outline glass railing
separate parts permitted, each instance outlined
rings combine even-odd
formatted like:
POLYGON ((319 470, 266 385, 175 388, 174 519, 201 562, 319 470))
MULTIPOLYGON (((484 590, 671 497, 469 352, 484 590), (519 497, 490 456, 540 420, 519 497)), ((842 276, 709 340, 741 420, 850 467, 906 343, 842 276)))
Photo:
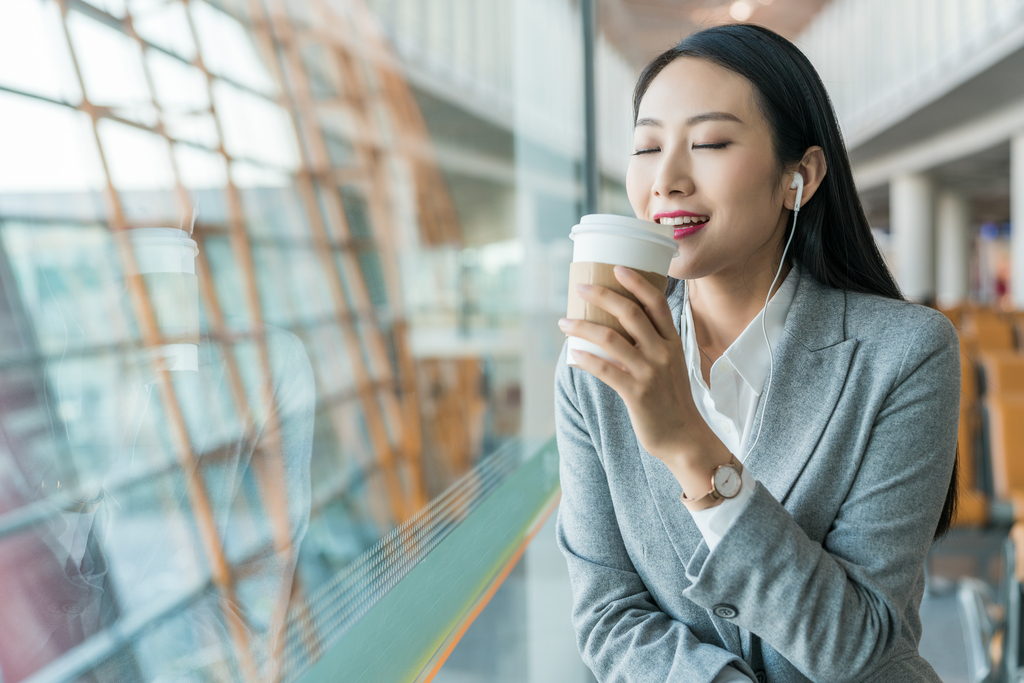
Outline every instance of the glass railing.
POLYGON ((290 616, 281 680, 308 683, 339 680, 426 681, 432 678, 524 552, 536 532, 553 512, 559 500, 558 456, 553 439, 539 449, 517 441, 487 458, 431 505, 354 562, 347 570, 310 598, 310 610, 298 610, 290 616))

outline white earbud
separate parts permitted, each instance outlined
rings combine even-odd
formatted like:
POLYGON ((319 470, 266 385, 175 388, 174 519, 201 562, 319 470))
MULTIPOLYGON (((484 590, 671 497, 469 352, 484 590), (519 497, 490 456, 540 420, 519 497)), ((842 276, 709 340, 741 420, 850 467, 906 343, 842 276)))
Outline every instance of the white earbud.
POLYGON ((798 212, 800 209, 802 199, 803 183, 803 176, 798 172, 794 172, 794 179, 790 186, 790 189, 797 189, 797 192, 794 211, 798 212))

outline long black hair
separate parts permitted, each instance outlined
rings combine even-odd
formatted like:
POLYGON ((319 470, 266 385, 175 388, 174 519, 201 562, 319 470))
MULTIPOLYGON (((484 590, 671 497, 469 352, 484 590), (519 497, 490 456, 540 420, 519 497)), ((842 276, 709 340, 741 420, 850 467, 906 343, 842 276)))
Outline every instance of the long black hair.
MULTIPOLYGON (((823 285, 905 301, 876 244, 854 184, 850 162, 834 110, 822 81, 807 57, 787 39, 759 25, 733 24, 709 28, 694 33, 650 61, 639 76, 633 95, 633 118, 636 125, 640 103, 652 81, 669 64, 682 56, 707 60, 745 77, 752 85, 757 106, 769 125, 776 161, 776 178, 781 179, 786 167, 797 164, 810 146, 821 146, 828 169, 820 187, 800 210, 790 250, 793 259, 823 285)), ((947 495, 934 538, 944 536, 953 522, 957 505, 957 454, 947 495)))

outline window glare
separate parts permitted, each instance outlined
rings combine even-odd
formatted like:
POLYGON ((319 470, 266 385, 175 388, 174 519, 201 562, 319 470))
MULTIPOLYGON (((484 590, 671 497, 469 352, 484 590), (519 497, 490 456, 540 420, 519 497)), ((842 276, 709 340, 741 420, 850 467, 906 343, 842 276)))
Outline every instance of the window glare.
POLYGON ((81 91, 77 82, 60 19, 60 11, 55 0, 3 0, 0 4, 0 85, 14 89, 76 104, 81 100, 81 91))

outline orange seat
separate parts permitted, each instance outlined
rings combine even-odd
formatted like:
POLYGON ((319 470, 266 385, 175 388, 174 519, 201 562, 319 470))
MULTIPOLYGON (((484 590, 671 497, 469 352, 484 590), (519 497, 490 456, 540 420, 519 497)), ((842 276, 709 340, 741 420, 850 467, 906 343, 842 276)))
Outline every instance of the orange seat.
POLYGON ((1015 519, 1024 519, 1024 393, 994 393, 986 396, 985 403, 988 415, 990 456, 993 491, 996 498, 1012 503, 1015 519))
POLYGON ((985 394, 998 393, 1024 393, 1024 354, 1020 354, 1013 351, 985 351, 979 353, 978 360, 984 374, 985 388, 985 394))
POLYGON ((965 331, 972 342, 979 351, 1014 351, 1018 346, 1012 325, 1003 319, 985 316, 986 317, 976 317, 973 322, 965 326, 965 331))
POLYGON ((960 360, 961 358, 961 410, 966 407, 976 407, 979 397, 979 392, 977 372, 975 364, 971 359, 967 352, 961 349, 960 360))
POLYGON ((959 495, 954 525, 958 527, 973 527, 982 526, 987 523, 989 506, 986 495, 980 489, 977 474, 975 455, 975 447, 978 421, 975 406, 966 406, 961 404, 958 434, 958 454, 957 487, 959 495))
POLYGON ((1019 352, 1024 352, 1024 311, 1016 311, 1010 315, 1017 341, 1017 347, 1019 352))

